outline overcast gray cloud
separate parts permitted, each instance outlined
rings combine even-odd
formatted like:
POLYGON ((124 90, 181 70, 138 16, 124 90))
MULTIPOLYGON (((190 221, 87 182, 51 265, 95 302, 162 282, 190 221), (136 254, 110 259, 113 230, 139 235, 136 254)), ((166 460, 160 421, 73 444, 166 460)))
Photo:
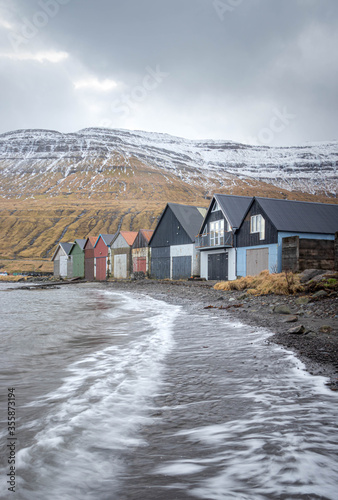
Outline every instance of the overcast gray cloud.
POLYGON ((337 139, 338 3, 334 0, 14 0, 0 0, 0 67, 1 113, 0 132, 21 128, 48 128, 67 132, 94 126, 103 126, 164 132, 191 138, 212 138, 271 145, 290 144, 337 139))

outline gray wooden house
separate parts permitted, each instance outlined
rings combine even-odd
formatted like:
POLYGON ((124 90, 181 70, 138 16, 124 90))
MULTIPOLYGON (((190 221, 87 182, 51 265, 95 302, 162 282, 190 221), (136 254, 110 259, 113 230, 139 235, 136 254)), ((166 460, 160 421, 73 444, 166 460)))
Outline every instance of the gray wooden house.
POLYGON ((301 270, 305 268, 334 269, 337 264, 335 252, 335 234, 338 230, 338 205, 255 197, 251 202, 244 216, 236 235, 237 259, 237 276, 255 275, 267 268, 270 272, 280 272, 284 269, 301 270))
POLYGON ((200 265, 199 252, 196 250, 195 239, 201 225, 206 212, 206 208, 172 203, 168 203, 162 213, 152 236, 149 242, 149 246, 151 250, 151 276, 158 279, 185 279, 195 275, 200 276, 200 265))
POLYGON ((59 242, 58 246, 53 255, 52 260, 54 264, 54 276, 59 278, 72 277, 72 261, 70 256, 70 252, 74 243, 66 242, 59 242))
POLYGON ((111 243, 109 249, 110 273, 114 278, 122 279, 129 278, 133 268, 132 263, 132 246, 138 234, 137 232, 131 231, 119 231, 111 243))
POLYGON ((236 232, 240 225, 244 215, 252 201, 252 197, 215 194, 212 199, 202 224, 199 230, 196 246, 200 253, 200 259, 201 277, 210 280, 233 280, 237 278, 236 267, 236 232))
POLYGON ((152 236, 154 231, 148 230, 140 229, 134 242, 132 246, 132 255, 133 273, 144 273, 144 275, 148 275, 150 267, 150 251, 149 242, 152 236))

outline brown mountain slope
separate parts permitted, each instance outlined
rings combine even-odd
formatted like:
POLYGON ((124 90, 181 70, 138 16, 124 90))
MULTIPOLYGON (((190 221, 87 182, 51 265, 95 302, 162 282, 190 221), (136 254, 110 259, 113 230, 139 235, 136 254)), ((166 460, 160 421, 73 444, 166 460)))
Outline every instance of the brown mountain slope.
POLYGON ((34 183, 28 183, 29 173, 11 183, 8 177, 1 187, 13 195, 17 189, 16 198, 0 198, 0 258, 14 259, 31 258, 50 259, 59 241, 72 241, 76 238, 83 238, 90 234, 113 233, 119 229, 130 230, 137 230, 141 228, 154 228, 159 216, 168 201, 207 207, 213 192, 241 195, 259 196, 328 202, 327 197, 283 190, 274 186, 248 178, 241 180, 234 176, 225 175, 224 180, 208 178, 196 180, 195 184, 187 183, 176 175, 144 164, 134 158, 131 174, 130 166, 123 164, 113 170, 104 171, 93 178, 91 171, 71 173, 66 177, 55 175, 41 174, 40 183, 36 178, 34 183), (26 187, 20 192, 20 184, 26 187))

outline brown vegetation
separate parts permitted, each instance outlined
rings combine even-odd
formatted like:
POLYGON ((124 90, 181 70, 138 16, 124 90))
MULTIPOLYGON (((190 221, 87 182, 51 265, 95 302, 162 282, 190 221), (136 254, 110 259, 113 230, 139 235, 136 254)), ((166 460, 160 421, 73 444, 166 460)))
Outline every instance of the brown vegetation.
POLYGON ((235 290, 245 290, 248 294, 257 295, 266 295, 270 294, 283 295, 291 295, 304 290, 304 288, 300 283, 299 275, 291 273, 270 274, 268 270, 266 270, 261 272, 258 276, 246 276, 233 281, 221 282, 218 283, 213 287, 217 290, 222 290, 226 291, 235 290))

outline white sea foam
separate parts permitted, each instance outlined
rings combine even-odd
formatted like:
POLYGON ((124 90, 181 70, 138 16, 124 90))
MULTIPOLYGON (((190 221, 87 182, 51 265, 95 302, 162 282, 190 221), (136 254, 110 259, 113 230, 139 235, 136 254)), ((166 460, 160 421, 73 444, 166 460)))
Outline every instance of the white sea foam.
POLYGON ((97 499, 96 491, 100 490, 103 499, 105 486, 110 493, 117 486, 119 474, 124 470, 122 456, 129 448, 145 445, 138 431, 153 421, 149 416, 149 405, 160 384, 163 360, 173 346, 173 322, 180 309, 151 299, 142 301, 142 306, 130 296, 123 296, 120 305, 121 317, 127 310, 129 317, 136 314, 137 321, 129 325, 130 342, 116 346, 109 346, 71 364, 61 386, 38 401, 32 402, 30 406, 39 405, 43 410, 43 418, 36 423, 38 428, 32 444, 20 450, 17 455, 17 465, 20 472, 18 480, 24 498, 37 500, 50 498, 50 488, 53 483, 53 498, 74 499, 97 499), (28 476, 37 484, 34 493, 29 492, 28 476))

